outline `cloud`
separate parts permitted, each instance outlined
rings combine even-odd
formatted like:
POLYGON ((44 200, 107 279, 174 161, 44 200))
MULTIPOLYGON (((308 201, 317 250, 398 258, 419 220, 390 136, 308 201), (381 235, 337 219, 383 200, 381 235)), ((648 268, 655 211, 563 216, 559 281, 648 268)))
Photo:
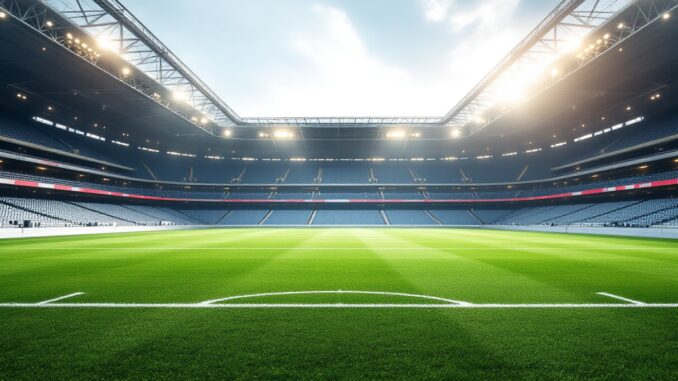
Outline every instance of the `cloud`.
POLYGON ((494 30, 498 29, 498 21, 503 20, 512 15, 519 4, 521 0, 490 0, 486 1, 474 3, 472 8, 464 8, 456 9, 449 16, 449 20, 456 33, 470 27, 477 29, 489 29, 494 30))
POLYGON ((520 3, 520 0, 489 0, 468 2, 449 0, 419 0, 424 17, 429 21, 439 23, 448 22, 456 33, 470 27, 474 29, 490 27, 497 24, 497 22, 512 14, 520 3))
POLYGON ((518 0, 489 0, 464 6, 445 0, 427 1, 433 10, 426 18, 434 21, 444 13, 445 17, 439 23, 449 25, 450 41, 449 49, 440 53, 445 57, 441 64, 427 71, 417 70, 396 62, 392 62, 374 53, 362 37, 346 12, 339 8, 326 5, 316 5, 312 7, 313 21, 290 37, 287 48, 298 64, 291 69, 287 66, 277 72, 275 62, 271 63, 271 72, 259 79, 264 91, 243 104, 240 113, 246 116, 442 116, 476 84, 524 35, 525 25, 513 25, 508 22, 518 0), (496 13, 491 16, 484 14, 491 8, 496 13))
POLYGON ((268 87, 268 95, 280 115, 307 115, 311 109, 315 115, 327 116, 388 114, 404 106, 411 98, 410 90, 415 86, 414 80, 408 71, 396 65, 385 62, 372 54, 344 11, 334 7, 323 5, 317 5, 312 8, 322 25, 321 29, 298 36, 289 47, 304 63, 296 73, 290 73, 283 79, 273 80, 268 87))
POLYGON ((424 13, 426 19, 433 22, 441 22, 445 20, 448 16, 448 12, 453 3, 452 0, 420 0, 421 5, 423 9, 424 13))

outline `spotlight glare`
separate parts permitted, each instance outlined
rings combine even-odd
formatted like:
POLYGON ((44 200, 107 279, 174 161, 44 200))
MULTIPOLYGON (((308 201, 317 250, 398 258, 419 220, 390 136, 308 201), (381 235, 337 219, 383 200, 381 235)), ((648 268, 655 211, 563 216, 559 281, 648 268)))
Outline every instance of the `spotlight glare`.
POLYGON ((7 14, 4 12, 0 11, 0 19, 5 19, 7 18, 7 14))
POLYGON ((391 131, 387 132, 386 136, 388 139, 399 140, 403 139, 407 136, 406 135, 405 131, 399 130, 393 130, 395 131, 391 131))
POLYGON ((100 36, 96 38, 97 43, 102 49, 113 52, 117 54, 119 53, 119 49, 117 48, 115 43, 107 36, 100 36))
POLYGON ((273 136, 275 139, 279 139, 283 140, 290 139, 294 138, 294 134, 292 132, 285 130, 276 130, 275 132, 274 130, 273 136))
POLYGON ((550 71, 550 76, 553 78, 555 78, 559 76, 560 72, 558 68, 551 68, 550 71))
POLYGON ((187 95, 183 91, 177 90, 176 90, 172 92, 172 96, 173 100, 180 102, 186 101, 188 99, 187 95))
POLYGON ((663 20, 669 20, 671 16, 672 15, 668 12, 667 12, 663 14, 662 17, 663 20))

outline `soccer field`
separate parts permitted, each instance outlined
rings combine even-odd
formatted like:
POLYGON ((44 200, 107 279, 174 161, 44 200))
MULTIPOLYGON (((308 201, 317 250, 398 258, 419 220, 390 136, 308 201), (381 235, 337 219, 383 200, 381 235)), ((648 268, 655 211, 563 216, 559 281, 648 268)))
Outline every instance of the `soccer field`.
POLYGON ((434 379, 493 377, 531 379, 678 379, 678 245, 677 241, 459 229, 355 229, 221 229, 11 240, 0 241, 0 379, 143 378, 151 379, 198 378, 368 379, 396 377, 434 379))

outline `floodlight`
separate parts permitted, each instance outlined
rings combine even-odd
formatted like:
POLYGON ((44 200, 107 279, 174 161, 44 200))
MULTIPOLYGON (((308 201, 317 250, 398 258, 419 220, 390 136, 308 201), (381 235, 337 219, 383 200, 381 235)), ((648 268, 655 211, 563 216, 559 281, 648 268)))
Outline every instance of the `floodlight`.
POLYGON ((123 67, 121 70, 122 75, 125 76, 129 76, 131 73, 131 69, 127 67, 123 67))
POLYGON ((52 28, 54 26, 53 22, 48 20, 49 21, 46 21, 45 25, 50 28, 52 28))
POLYGON ((668 12, 667 12, 663 14, 662 17, 663 20, 669 20, 671 16, 672 15, 668 12))
POLYGON ((392 139, 397 140, 403 139, 407 136, 406 135, 405 131, 401 130, 393 130, 395 131, 391 131, 387 132, 386 136, 388 139, 392 139))
POLYGON ((5 12, 1 12, 0 10, 0 19, 6 19, 7 15, 5 12))
POLYGON ((455 139, 457 139, 461 137, 461 130, 459 129, 453 129, 451 132, 451 137, 455 139))
POLYGON ((285 130, 276 130, 275 132, 274 130, 273 137, 276 139, 290 139, 294 138, 294 134, 292 132, 285 130))
POLYGON ((232 131, 230 130, 223 130, 222 135, 227 138, 232 136, 232 131))

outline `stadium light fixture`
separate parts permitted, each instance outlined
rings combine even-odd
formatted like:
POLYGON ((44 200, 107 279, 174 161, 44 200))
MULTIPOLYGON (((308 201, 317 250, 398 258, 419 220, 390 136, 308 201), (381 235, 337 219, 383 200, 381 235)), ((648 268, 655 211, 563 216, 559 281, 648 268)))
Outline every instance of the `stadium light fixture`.
POLYGON ((278 130, 274 131, 273 136, 275 139, 284 140, 294 139, 294 135, 292 132, 285 130, 278 130))
POLYGON ((54 107, 53 106, 49 106, 47 107, 48 111, 54 111, 54 107))
POLYGON ((625 28, 625 24, 623 23, 619 23, 617 26, 618 29, 623 29, 625 28))
POLYGON ((642 165, 638 167, 639 170, 643 170, 649 168, 649 166, 647 165, 642 165))
POLYGON ((669 20, 671 16, 672 15, 668 12, 667 12, 663 14, 662 17, 663 20, 669 20))
POLYGON ((206 117, 202 117, 201 119, 200 117, 200 123, 203 124, 203 125, 208 123, 209 121, 206 117))
POLYGON ((459 129, 453 129, 451 132, 451 136, 453 139, 457 139, 461 137, 461 130, 459 129))
POLYGON ((125 77, 129 76, 131 73, 131 69, 128 67, 123 67, 121 70, 122 75, 125 77))
POLYGON ((73 35, 71 33, 67 33, 66 36, 66 37, 68 40, 72 40, 73 39, 73 35))
POLYGON ((406 135, 405 131, 401 130, 393 130, 395 131, 390 131, 386 133, 386 135, 387 139, 400 140, 404 139, 406 136, 406 135))
POLYGON ((54 26, 53 22, 48 20, 47 22, 46 20, 45 26, 49 28, 52 28, 54 26))
POLYGON ((0 20, 6 19, 7 18, 7 14, 4 12, 0 11, 0 20))
POLYGON ((232 131, 230 130, 225 129, 222 133, 223 137, 224 137, 228 138, 232 136, 232 131))

